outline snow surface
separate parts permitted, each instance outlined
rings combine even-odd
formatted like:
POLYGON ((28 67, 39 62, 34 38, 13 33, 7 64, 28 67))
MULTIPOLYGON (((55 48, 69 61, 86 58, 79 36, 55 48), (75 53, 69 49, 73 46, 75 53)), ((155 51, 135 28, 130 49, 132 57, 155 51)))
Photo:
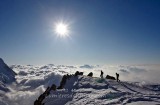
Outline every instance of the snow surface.
POLYGON ((52 91, 50 95, 44 100, 45 105, 113 105, 111 104, 120 105, 126 105, 124 104, 133 105, 151 105, 160 104, 160 91, 154 91, 154 89, 150 88, 149 89, 146 85, 142 85, 140 86, 136 83, 121 82, 117 82, 113 80, 109 80, 97 78, 93 78, 85 76, 80 76, 78 77, 73 77, 69 80, 67 82, 65 89, 61 89, 56 91, 52 91))
POLYGON ((159 94, 160 90, 160 70, 160 65, 131 65, 133 66, 127 65, 124 66, 120 65, 109 65, 105 66, 95 65, 79 65, 75 66, 71 65, 57 65, 51 64, 38 66, 28 65, 11 65, 10 68, 6 65, 2 59, 0 59, 0 73, 3 74, 3 78, 0 78, 0 105, 33 105, 34 101, 45 91, 47 87, 53 84, 59 85, 63 75, 68 74, 73 74, 77 71, 85 72, 84 73, 85 76, 90 72, 93 72, 94 79, 86 76, 75 77, 70 79, 65 87, 65 90, 58 90, 55 92, 52 91, 52 94, 43 101, 48 105, 64 105, 62 104, 71 105, 80 105, 84 104, 93 105, 116 104, 146 105, 148 104, 151 105, 160 104, 160 98, 159 94), (117 71, 120 75, 121 84, 114 81, 109 80, 105 80, 98 78, 102 69, 105 75, 103 76, 110 75, 114 76, 117 71), (69 94, 69 96, 63 96, 63 98, 56 98, 52 96, 56 94, 58 95, 65 94, 69 94), (8 77, 6 78, 4 82, 4 77, 8 77))

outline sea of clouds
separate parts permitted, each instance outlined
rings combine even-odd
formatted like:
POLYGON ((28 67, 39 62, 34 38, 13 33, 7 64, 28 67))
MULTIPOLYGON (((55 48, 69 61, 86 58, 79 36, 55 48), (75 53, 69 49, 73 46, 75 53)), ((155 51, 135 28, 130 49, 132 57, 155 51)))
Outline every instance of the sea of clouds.
POLYGON ((11 105, 12 102, 12 105, 31 105, 37 99, 39 95, 43 93, 47 87, 52 85, 54 82, 58 87, 63 75, 68 73, 69 74, 73 74, 77 71, 81 71, 85 73, 83 74, 86 75, 90 72, 93 72, 93 76, 95 77, 99 77, 100 76, 100 72, 102 69, 104 73, 104 77, 107 75, 115 76, 116 72, 120 74, 120 80, 123 81, 138 82, 141 84, 154 84, 159 83, 160 77, 160 65, 110 65, 106 65, 102 66, 98 65, 90 65, 74 66, 56 65, 52 64, 48 64, 48 65, 39 66, 27 65, 11 65, 10 67, 18 74, 16 77, 16 82, 15 82, 11 84, 7 84, 6 86, 10 91, 5 93, 2 91, 0 91, 0 105, 11 105))

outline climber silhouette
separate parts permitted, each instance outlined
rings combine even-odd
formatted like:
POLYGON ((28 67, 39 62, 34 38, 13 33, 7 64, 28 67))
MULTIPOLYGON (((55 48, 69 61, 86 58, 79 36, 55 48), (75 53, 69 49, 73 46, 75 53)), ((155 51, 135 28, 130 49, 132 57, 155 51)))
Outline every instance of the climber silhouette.
POLYGON ((103 78, 103 71, 101 69, 101 72, 100 77, 103 78))
POLYGON ((116 78, 117 82, 120 82, 119 78, 119 74, 117 72, 116 74, 116 78))

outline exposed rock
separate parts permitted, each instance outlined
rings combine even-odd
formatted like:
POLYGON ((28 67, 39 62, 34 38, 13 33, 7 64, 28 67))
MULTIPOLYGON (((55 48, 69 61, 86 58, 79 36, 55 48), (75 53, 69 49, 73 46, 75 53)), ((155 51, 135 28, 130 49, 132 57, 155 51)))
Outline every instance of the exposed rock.
POLYGON ((9 68, 7 64, 5 64, 3 60, 0 58, 0 81, 2 81, 4 83, 10 83, 14 81, 15 81, 15 77, 16 73, 10 68, 9 68))
POLYGON ((109 79, 116 80, 115 77, 108 75, 107 74, 106 79, 109 79))
POLYGON ((93 77, 93 73, 91 71, 87 76, 93 77))

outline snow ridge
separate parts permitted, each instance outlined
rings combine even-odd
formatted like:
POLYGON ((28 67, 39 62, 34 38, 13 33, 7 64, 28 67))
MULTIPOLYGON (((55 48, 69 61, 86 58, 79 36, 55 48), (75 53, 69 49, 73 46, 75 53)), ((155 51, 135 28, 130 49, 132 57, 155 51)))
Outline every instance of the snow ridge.
POLYGON ((156 91, 152 88, 144 85, 145 86, 141 86, 136 83, 122 82, 117 82, 113 80, 104 79, 92 77, 84 76, 72 76, 66 83, 64 89, 60 89, 55 91, 51 91, 50 95, 43 101, 45 104, 46 105, 127 105, 125 104, 136 105, 138 104, 143 105, 151 105, 160 104, 160 90, 156 91))

